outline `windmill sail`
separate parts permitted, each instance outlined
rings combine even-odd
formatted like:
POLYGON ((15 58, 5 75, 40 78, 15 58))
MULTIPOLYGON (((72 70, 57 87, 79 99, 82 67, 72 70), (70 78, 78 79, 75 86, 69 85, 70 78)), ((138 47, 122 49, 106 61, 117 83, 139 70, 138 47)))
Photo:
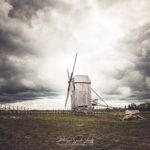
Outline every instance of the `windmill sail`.
POLYGON ((69 78, 68 85, 67 94, 66 98, 65 107, 66 107, 69 95, 70 91, 71 84, 72 80, 75 67, 77 58, 77 52, 75 58, 75 59, 72 72, 71 71, 71 76, 69 77, 69 71, 68 74, 68 78, 69 78))

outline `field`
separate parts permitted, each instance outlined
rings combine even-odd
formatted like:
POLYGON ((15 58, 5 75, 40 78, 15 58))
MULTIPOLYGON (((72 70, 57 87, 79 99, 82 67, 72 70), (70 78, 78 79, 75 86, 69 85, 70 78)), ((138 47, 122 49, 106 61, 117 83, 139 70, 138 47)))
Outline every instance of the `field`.
POLYGON ((56 149, 61 150, 65 149, 72 150, 108 150, 150 150, 150 113, 143 113, 142 116, 146 118, 144 120, 128 121, 121 121, 119 117, 111 113, 102 113, 97 115, 91 116, 77 116, 69 114, 47 114, 17 115, 13 116, 9 115, 0 115, 0 150, 54 150, 56 149))

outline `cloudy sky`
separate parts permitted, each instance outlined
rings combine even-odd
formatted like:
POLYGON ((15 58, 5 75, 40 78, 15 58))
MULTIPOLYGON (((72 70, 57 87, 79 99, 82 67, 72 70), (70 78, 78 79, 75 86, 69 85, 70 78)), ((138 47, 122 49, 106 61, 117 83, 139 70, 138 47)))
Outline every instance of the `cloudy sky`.
POLYGON ((109 103, 113 105, 126 104, 134 101, 143 102, 149 101, 150 97, 150 10, 150 0, 71 0, 0 0, 0 102, 21 105, 33 106, 35 108, 64 108, 64 104, 67 86, 67 75, 66 71, 68 66, 70 73, 74 62, 75 53, 78 52, 78 58, 75 70, 75 74, 88 74, 91 79, 93 88, 109 103))

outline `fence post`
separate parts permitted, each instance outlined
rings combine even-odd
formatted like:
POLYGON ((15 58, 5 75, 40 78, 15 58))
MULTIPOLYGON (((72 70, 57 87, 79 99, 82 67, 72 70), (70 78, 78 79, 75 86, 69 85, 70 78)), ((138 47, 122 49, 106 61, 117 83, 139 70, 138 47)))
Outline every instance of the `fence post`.
POLYGON ((8 114, 10 114, 10 106, 9 104, 8 110, 8 114))
POLYGON ((19 109, 17 105, 17 114, 19 114, 19 109))
POLYGON ((0 104, 0 114, 2 111, 2 104, 0 104))
POLYGON ((0 112, 1 114, 2 112, 2 105, 1 103, 0 112))
POLYGON ((25 110, 26 110, 24 106, 24 115, 26 112, 25 110))
POLYGON ((14 104, 12 107, 12 114, 16 113, 14 111, 14 104))
POLYGON ((22 115, 23 111, 23 107, 21 105, 21 112, 20 112, 22 115))

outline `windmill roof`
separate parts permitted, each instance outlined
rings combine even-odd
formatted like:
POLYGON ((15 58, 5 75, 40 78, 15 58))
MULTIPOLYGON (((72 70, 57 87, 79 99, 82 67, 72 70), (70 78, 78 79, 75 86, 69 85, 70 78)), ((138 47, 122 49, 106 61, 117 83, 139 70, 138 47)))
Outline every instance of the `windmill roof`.
POLYGON ((76 75, 74 78, 74 83, 91 83, 91 81, 88 75, 76 75))

